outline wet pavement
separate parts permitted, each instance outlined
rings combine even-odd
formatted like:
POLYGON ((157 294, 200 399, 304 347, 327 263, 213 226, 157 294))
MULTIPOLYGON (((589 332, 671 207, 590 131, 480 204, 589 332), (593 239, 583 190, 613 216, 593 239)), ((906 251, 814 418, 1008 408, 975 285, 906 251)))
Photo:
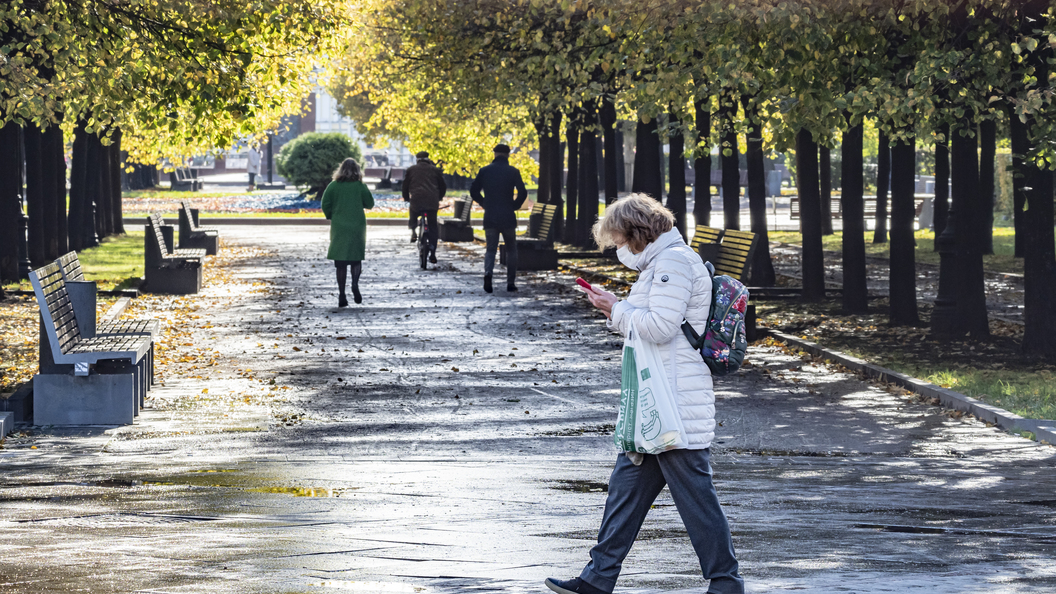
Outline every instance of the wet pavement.
MULTIPOLYGON (((517 294, 481 291, 482 248, 441 244, 439 265, 420 271, 405 229, 372 228, 363 277, 364 304, 338 310, 331 266, 324 260, 327 232, 319 227, 224 227, 225 244, 255 249, 254 257, 235 261, 226 273, 233 281, 190 299, 152 302, 181 327, 169 337, 162 381, 135 426, 68 430, 42 428, 8 439, 0 453, 0 592, 542 592, 542 578, 578 575, 596 534, 615 451, 610 441, 619 389, 620 338, 608 332, 572 286, 572 277, 558 273, 524 273, 517 294)), ((713 461, 718 490, 730 519, 748 591, 759 593, 824 592, 1030 593, 1056 591, 1056 449, 954 415, 776 347, 756 345, 740 374, 717 381, 718 428, 713 461)), ((616 592, 707 591, 670 496, 662 493, 627 561, 616 592)))

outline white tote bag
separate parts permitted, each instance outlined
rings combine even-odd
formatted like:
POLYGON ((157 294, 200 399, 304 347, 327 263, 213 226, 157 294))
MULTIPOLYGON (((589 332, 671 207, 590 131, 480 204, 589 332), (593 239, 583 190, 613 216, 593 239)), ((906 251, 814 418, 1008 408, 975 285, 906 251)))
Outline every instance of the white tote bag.
POLYGON ((677 410, 677 405, 665 372, 658 345, 641 339, 633 325, 624 346, 622 369, 621 400, 614 438, 617 447, 624 451, 655 454, 674 449, 682 449, 688 445, 684 427, 677 410))

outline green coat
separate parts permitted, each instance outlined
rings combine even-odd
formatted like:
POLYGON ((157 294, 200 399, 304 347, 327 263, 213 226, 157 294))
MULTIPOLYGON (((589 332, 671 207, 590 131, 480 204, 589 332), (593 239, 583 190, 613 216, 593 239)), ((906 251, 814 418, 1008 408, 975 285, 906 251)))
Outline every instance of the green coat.
POLYGON ((324 192, 322 200, 322 209, 326 218, 330 220, 330 243, 327 258, 336 261, 363 261, 365 254, 366 232, 366 220, 364 209, 373 208, 374 200, 367 186, 361 182, 334 181, 329 184, 324 192))

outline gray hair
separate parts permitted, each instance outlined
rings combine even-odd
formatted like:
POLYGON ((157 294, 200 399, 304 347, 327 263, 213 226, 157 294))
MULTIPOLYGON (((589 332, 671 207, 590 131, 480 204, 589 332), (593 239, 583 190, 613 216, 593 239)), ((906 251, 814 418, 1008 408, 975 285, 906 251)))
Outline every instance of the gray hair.
POLYGON ((346 158, 334 172, 332 177, 333 181, 360 181, 362 177, 360 166, 356 160, 352 158, 346 158))
POLYGON ((655 199, 646 194, 634 193, 618 200, 607 207, 603 216, 594 226, 592 231, 595 241, 602 249, 616 245, 618 239, 625 241, 633 252, 640 252, 650 243, 673 228, 675 221, 674 215, 655 199))

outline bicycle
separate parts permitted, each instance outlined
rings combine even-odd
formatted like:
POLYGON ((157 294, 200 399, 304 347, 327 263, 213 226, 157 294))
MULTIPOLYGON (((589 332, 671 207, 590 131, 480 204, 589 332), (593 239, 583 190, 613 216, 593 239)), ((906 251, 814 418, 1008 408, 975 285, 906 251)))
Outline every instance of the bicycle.
POLYGON ((426 213, 421 213, 418 218, 417 237, 417 247, 421 269, 427 269, 427 263, 430 250, 430 243, 428 238, 429 228, 426 213))

